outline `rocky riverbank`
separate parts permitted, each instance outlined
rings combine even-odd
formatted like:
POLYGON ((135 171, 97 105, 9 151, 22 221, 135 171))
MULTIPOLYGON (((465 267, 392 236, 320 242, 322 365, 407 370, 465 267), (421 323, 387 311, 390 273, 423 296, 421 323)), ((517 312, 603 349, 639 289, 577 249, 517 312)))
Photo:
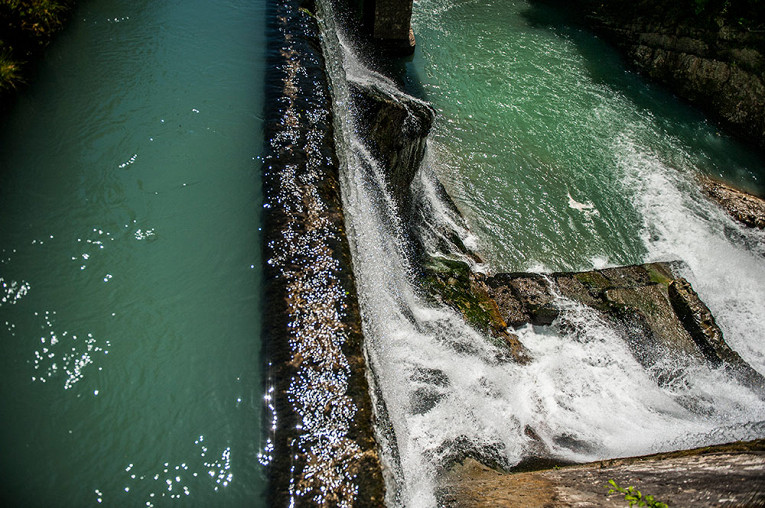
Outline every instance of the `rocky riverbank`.
POLYGON ((703 189, 707 195, 721 206, 729 215, 739 222, 749 227, 762 229, 765 228, 765 200, 735 189, 724 183, 708 178, 700 178, 699 181, 703 189))
POLYGON ((603 2, 596 0, 578 0, 572 4, 583 17, 586 23, 620 49, 635 68, 701 109, 732 133, 765 149, 765 27, 765 8, 761 2, 744 0, 740 2, 701 0, 692 1, 652 0, 603 2))

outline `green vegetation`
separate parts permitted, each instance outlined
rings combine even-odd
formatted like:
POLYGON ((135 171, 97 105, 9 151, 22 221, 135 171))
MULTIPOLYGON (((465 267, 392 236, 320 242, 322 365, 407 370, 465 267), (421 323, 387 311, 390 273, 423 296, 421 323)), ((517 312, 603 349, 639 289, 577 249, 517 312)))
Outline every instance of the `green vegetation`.
POLYGON ((627 489, 620 487, 612 478, 606 487, 609 488, 608 494, 616 493, 620 493, 624 495, 625 501, 628 501, 631 508, 633 506, 655 508, 668 508, 668 505, 664 503, 656 501, 652 495, 649 495, 644 497, 642 493, 634 487, 630 485, 627 489))
POLYGON ((63 27, 75 0, 0 0, 0 99, 5 99, 9 93, 18 88, 23 82, 27 64, 35 59, 49 43, 55 33, 63 27))
POLYGON ((463 262, 439 257, 435 257, 423 268, 423 273, 419 280, 426 290, 426 295, 450 306, 461 312, 468 323, 482 331, 489 332, 493 329, 502 329, 506 327, 493 302, 488 296, 478 291, 471 281, 469 266, 463 262))
POLYGON ((16 87, 18 83, 22 82, 20 67, 20 65, 10 57, 10 51, 7 50, 0 53, 0 93, 7 89, 12 89, 16 87))

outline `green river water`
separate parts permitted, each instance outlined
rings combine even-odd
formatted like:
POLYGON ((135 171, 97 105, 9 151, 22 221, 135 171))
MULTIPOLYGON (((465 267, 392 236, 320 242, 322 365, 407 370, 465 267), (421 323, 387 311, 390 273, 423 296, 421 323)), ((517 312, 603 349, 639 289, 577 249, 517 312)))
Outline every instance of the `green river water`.
POLYGON ((699 189, 697 176, 712 176, 759 196, 765 196, 765 157, 726 135, 697 110, 631 71, 615 50, 578 24, 568 12, 536 2, 417 0, 412 23, 419 40, 414 58, 406 66, 410 82, 440 112, 430 139, 428 166, 440 177, 466 217, 490 271, 536 271, 581 270, 654 261, 680 260, 688 266, 684 273, 715 314, 728 342, 761 372, 765 371, 765 233, 736 224, 699 189))
POLYGON ((655 173, 644 166, 657 165, 673 179, 705 174, 723 178, 744 189, 765 196, 765 164, 762 158, 717 131, 701 114, 628 70, 616 52, 601 40, 576 26, 565 12, 538 3, 473 0, 417 0, 412 21, 419 45, 409 71, 424 89, 424 95, 440 112, 432 141, 433 165, 467 216, 493 268, 500 270, 577 270, 641 262, 650 256, 651 247, 640 237, 645 225, 636 194, 643 191, 638 183, 655 173))
POLYGON ((51 46, 34 79, 0 127, 0 275, 4 289, 0 309, 0 393, 2 502, 12 506, 166 506, 179 502, 195 506, 254 506, 263 495, 264 479, 256 458, 261 444, 262 384, 260 370, 260 168, 257 160, 262 144, 265 1, 83 1, 71 24, 51 46))
MULTIPOLYGON (((3 478, 2 500, 17 506, 263 506, 265 486, 257 455, 262 448, 260 189, 266 1, 93 0, 82 3, 72 24, 49 49, 35 79, 0 125, 0 356, 0 472, 3 478)), ((406 65, 410 82, 438 111, 425 165, 441 179, 465 215, 489 270, 574 270, 678 258, 688 265, 687 275, 715 313, 729 343, 760 372, 765 372, 765 237, 735 224, 700 194, 695 175, 713 175, 765 196, 765 165, 761 157, 722 134, 700 114, 628 70, 614 51, 593 35, 576 27, 563 13, 522 1, 416 0, 412 19, 419 46, 406 65)), ((384 394, 399 440, 401 498, 414 507, 434 504, 433 451, 465 437, 500 447, 509 463, 525 457, 523 427, 528 423, 547 437, 573 436, 590 447, 569 454, 578 459, 761 436, 765 412, 760 400, 734 384, 717 384, 718 373, 694 375, 684 388, 660 388, 625 357, 609 330, 593 330, 581 344, 529 329, 520 332, 537 361, 526 369, 502 367, 480 357, 456 356, 448 343, 477 340, 449 314, 382 291, 382 287, 406 288, 406 273, 393 255, 373 251, 389 240, 357 240, 355 267, 370 334, 384 394), (407 414, 413 367, 439 368, 452 382, 441 403, 428 414, 407 414), (676 399, 693 398, 710 411, 698 414, 674 404, 676 399), (612 354, 606 369, 591 359, 612 354), (410 314, 428 326, 413 327, 410 314)), ((356 230, 382 231, 364 210, 351 210, 356 230)), ((567 457, 563 444, 554 451, 567 457)))

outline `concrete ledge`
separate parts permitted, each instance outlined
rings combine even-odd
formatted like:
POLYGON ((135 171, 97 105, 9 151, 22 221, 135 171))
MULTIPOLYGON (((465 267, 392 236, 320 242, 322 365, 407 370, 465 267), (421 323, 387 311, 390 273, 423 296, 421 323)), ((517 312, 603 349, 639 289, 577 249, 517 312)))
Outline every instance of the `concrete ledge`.
POLYGON ((610 460, 531 472, 509 473, 493 470, 472 459, 468 459, 452 468, 443 485, 440 495, 443 506, 466 508, 475 507, 516 507, 520 506, 559 507, 624 507, 628 505, 620 493, 608 494, 608 481, 614 479, 620 487, 635 486, 644 496, 651 495, 658 501, 673 507, 708 506, 745 507, 765 506, 765 439, 684 451, 610 460))

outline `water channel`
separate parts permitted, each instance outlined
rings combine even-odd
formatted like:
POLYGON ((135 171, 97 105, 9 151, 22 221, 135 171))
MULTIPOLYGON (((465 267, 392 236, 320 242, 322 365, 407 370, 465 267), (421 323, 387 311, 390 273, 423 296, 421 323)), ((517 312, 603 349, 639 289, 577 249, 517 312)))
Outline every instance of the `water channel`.
POLYGON ((197 506, 252 506, 264 497, 264 476, 256 459, 261 443, 262 390, 260 372, 261 249, 259 227, 263 97, 265 1, 96 0, 81 3, 72 22, 49 49, 34 79, 0 127, 0 275, 3 289, 0 310, 1 432, 3 501, 18 506, 166 506, 177 502, 197 506))

